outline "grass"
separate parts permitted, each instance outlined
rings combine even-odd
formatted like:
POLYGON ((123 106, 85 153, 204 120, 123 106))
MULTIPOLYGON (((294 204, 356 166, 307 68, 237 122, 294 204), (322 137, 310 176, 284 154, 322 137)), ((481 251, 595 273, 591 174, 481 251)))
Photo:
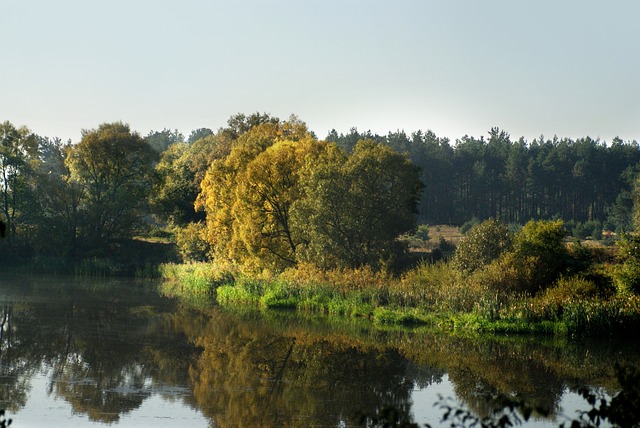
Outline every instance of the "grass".
POLYGON ((164 278, 172 278, 178 293, 213 295, 219 304, 227 306, 247 306, 265 310, 274 309, 314 313, 351 318, 365 318, 377 325, 393 325, 413 327, 426 325, 449 331, 506 334, 574 335, 587 334, 607 335, 613 332, 631 331, 640 327, 640 298, 636 296, 616 296, 602 297, 598 288, 587 280, 576 278, 563 278, 546 292, 535 297, 493 294, 479 288, 457 275, 446 262, 428 265, 424 264, 399 278, 392 278, 367 270, 315 271, 307 265, 280 275, 256 278, 210 264, 165 265, 162 270, 164 278))
MULTIPOLYGON (((369 268, 322 270, 307 264, 302 264, 278 274, 244 274, 237 266, 208 264, 165 265, 162 270, 163 277, 171 279, 180 293, 213 295, 218 303, 226 306, 251 307, 263 310, 275 309, 356 319, 366 319, 379 326, 432 327, 442 330, 467 333, 526 334, 565 336, 626 334, 640 327, 640 298, 632 295, 622 295, 611 285, 609 256, 601 258, 602 248, 579 248, 585 260, 591 260, 587 270, 572 270, 542 291, 531 291, 519 284, 538 268, 533 258, 530 266, 523 266, 506 257, 471 274, 464 274, 454 268, 450 262, 443 260, 436 262, 423 261, 398 277, 369 268)), ((430 232, 431 239, 456 240, 455 230, 441 227, 430 232)))

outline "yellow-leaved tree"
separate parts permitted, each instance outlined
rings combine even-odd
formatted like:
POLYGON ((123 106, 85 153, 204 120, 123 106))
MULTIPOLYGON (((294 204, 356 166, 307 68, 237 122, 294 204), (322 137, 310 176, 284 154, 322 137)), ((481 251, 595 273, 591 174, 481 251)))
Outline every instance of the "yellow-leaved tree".
POLYGON ((206 212, 206 238, 212 250, 212 256, 259 268, 268 267, 279 268, 291 264, 293 259, 288 249, 292 247, 287 236, 288 224, 288 214, 281 211, 286 208, 287 192, 295 193, 292 183, 296 181, 290 173, 298 168, 285 165, 297 156, 286 153, 296 147, 311 147, 315 139, 302 122, 293 117, 286 121, 267 121, 250 127, 233 142, 231 152, 225 158, 214 161, 209 168, 201 184, 201 191, 196 202, 196 207, 206 212), (279 148, 264 154, 271 146, 282 141, 279 148), (279 167, 273 168, 268 165, 270 161, 278 162, 279 167))
POLYGON ((302 197, 303 190, 300 185, 300 173, 305 165, 319 158, 328 145, 309 136, 299 141, 279 141, 259 155, 247 165, 246 170, 238 177, 237 198, 232 210, 235 221, 234 232, 242 242, 253 265, 279 269, 295 264, 296 260, 296 250, 300 242, 300 235, 295 233, 291 223, 291 206, 302 197))
POLYGON ((303 261, 323 268, 371 266, 384 269, 403 249, 397 237, 413 228, 418 197, 421 186, 417 169, 406 156, 373 141, 360 141, 351 155, 333 144, 317 140, 301 121, 292 118, 283 122, 266 121, 250 127, 236 127, 244 130, 233 143, 229 155, 213 162, 202 182, 196 205, 207 213, 205 237, 214 258, 224 259, 254 270, 280 271, 303 261))

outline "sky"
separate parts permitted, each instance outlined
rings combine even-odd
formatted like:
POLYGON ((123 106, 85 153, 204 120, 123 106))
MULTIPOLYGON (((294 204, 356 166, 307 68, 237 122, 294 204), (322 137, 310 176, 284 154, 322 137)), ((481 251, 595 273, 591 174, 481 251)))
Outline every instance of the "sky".
POLYGON ((637 23, 640 3, 635 0, 227 0, 0 0, 0 120, 29 128, 40 135, 78 142, 83 129, 94 129, 104 122, 123 121, 143 135, 166 128, 188 134, 203 126, 217 131, 233 114, 263 112, 285 119, 295 113, 321 139, 332 129, 345 134, 352 128, 377 133, 427 131, 455 140, 465 135, 480 137, 497 126, 516 138, 559 137, 640 140, 640 34, 637 23))

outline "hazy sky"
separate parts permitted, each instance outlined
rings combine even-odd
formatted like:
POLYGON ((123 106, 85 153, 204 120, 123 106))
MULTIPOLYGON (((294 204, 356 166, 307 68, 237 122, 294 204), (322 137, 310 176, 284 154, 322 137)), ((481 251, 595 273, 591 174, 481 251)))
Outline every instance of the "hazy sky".
POLYGON ((284 119, 295 113, 322 139, 331 128, 344 133, 352 127, 384 134, 390 131, 428 129, 453 140, 466 134, 480 137, 496 125, 515 137, 597 137, 609 141, 617 135, 626 140, 640 140, 640 1, 540 0, 253 0, 249 1, 185 0, 0 0, 0 120, 27 126, 40 135, 78 141, 81 129, 96 128, 100 123, 121 120, 145 136, 150 130, 177 129, 187 136, 196 127, 220 128, 235 113, 267 112, 284 119))

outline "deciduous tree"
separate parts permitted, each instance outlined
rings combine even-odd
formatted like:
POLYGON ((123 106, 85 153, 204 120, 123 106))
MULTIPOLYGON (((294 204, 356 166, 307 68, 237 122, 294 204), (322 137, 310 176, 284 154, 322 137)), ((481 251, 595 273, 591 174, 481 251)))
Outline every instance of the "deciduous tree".
POLYGON ((90 247, 94 249, 105 248, 119 239, 129 238, 142 224, 143 217, 148 213, 147 198, 151 183, 152 164, 154 153, 150 146, 136 133, 130 131, 129 126, 120 122, 102 124, 97 129, 83 130, 81 142, 71 148, 66 161, 71 173, 71 179, 82 188, 82 206, 85 221, 80 232, 90 247))
POLYGON ((10 241, 15 236, 17 220, 20 210, 20 205, 25 203, 32 163, 37 159, 37 140, 27 127, 17 128, 7 121, 0 125, 0 208, 6 224, 10 241))
MULTIPOLYGON (((245 224, 252 221, 251 216, 256 216, 253 220, 259 221, 260 213, 256 211, 246 212, 256 208, 251 201, 243 201, 244 196, 251 197, 254 202, 261 197, 252 194, 251 184, 246 182, 249 165, 259 156, 278 141, 286 141, 295 142, 312 138, 305 125, 294 117, 287 121, 260 120, 258 124, 247 127, 237 126, 239 130, 248 129, 232 141, 232 149, 228 156, 212 162, 201 184, 201 191, 196 202, 196 207, 205 211, 207 228, 206 236, 215 257, 220 257, 243 263, 251 260, 262 245, 255 240, 263 233, 269 233, 270 225, 258 233, 259 227, 255 224, 245 224)), ((256 165, 251 171, 255 178, 266 179, 269 172, 256 165)), ((267 206, 258 209, 268 210, 267 206)), ((228 132, 222 134, 229 136, 228 132)))
POLYGON ((299 233, 305 237, 305 245, 300 252, 301 258, 324 267, 356 267, 368 264, 379 267, 389 261, 397 253, 399 244, 396 238, 414 227, 416 208, 421 187, 417 169, 407 157, 371 140, 361 140, 355 147, 351 156, 335 148, 309 168, 303 182, 305 194, 296 207, 296 222, 299 233))

